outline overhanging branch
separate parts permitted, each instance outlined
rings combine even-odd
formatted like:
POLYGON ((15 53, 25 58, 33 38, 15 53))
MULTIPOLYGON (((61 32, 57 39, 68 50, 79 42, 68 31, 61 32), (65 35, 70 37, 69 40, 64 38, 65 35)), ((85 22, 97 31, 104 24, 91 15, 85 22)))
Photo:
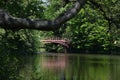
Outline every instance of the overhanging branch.
POLYGON ((52 20, 42 20, 38 19, 40 20, 34 19, 18 18, 14 17, 10 15, 6 12, 0 9, 0 27, 6 29, 30 29, 45 30, 49 30, 47 31, 52 30, 54 30, 60 27, 60 25, 74 17, 84 5, 86 1, 87 0, 79 0, 75 2, 72 8, 60 14, 56 19, 52 20))

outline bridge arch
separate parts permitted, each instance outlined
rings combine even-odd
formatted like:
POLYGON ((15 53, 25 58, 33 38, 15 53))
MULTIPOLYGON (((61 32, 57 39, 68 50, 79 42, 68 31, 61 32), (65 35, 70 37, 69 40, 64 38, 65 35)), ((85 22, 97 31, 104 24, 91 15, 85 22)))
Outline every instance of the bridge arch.
POLYGON ((69 48, 69 44, 71 43, 65 40, 40 40, 44 43, 54 43, 59 44, 67 48, 69 48))
POLYGON ((42 40, 40 41, 46 44, 49 43, 53 43, 63 45, 61 46, 65 47, 65 52, 66 54, 67 50, 70 46, 70 40, 64 39, 57 38, 59 39, 56 38, 56 39, 51 38, 53 39, 48 39, 42 40))

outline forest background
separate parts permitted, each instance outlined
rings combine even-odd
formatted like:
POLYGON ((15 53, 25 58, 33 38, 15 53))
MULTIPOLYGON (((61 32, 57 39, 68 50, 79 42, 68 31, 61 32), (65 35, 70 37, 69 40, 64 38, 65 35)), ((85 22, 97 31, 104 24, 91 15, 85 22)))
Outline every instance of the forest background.
MULTIPOLYGON (((120 41, 119 33, 120 29, 119 30, 120 22, 120 17, 119 10, 120 12, 119 5, 120 1, 116 0, 107 0, 103 1, 95 0, 93 2, 89 1, 87 1, 86 5, 82 9, 74 18, 62 24, 60 28, 56 30, 50 31, 29 30, 27 29, 15 30, 1 29, 0 32, 0 42, 1 48, 0 52, 8 51, 6 52, 8 53, 12 52, 25 54, 28 53, 38 52, 40 51, 40 47, 44 45, 40 43, 40 40, 47 38, 52 37, 69 38, 71 42, 70 45, 70 50, 72 51, 67 50, 70 52, 85 53, 101 53, 110 54, 114 52, 119 51, 120 41)), ((35 19, 36 18, 44 19, 48 19, 52 20, 53 19, 59 14, 69 8, 70 8, 73 3, 72 1, 64 7, 63 6, 64 2, 61 0, 49 0, 45 1, 39 0, 26 0, 28 1, 23 0, 19 0, 17 1, 13 0, 7 1, 0 1, 0 6, 3 10, 4 9, 14 16, 16 17, 29 18, 35 19)), ((47 52, 61 52, 63 51, 63 47, 59 45, 53 44, 46 44, 44 46, 47 52)))
MULTIPOLYGON (((40 47, 44 45, 40 42, 40 40, 51 37, 55 37, 68 38, 70 39, 71 43, 70 42, 71 47, 69 52, 74 53, 81 53, 106 54, 119 54, 120 42, 120 12, 120 1, 118 0, 93 0, 93 2, 87 1, 86 5, 84 6, 74 18, 61 25, 62 26, 58 29, 53 31, 44 31, 34 30, 24 29, 16 30, 0 29, 0 65, 4 65, 0 68, 0 72, 1 76, 0 79, 4 79, 7 74, 11 80, 16 79, 17 79, 17 75, 11 78, 11 72, 13 76, 17 73, 13 73, 19 68, 9 68, 6 71, 6 67, 11 66, 19 65, 18 62, 23 60, 17 55, 30 55, 34 53, 39 52, 41 51, 40 47), (11 60, 15 62, 13 64, 9 64, 11 60), (7 71, 8 73, 3 73, 7 71)), ((73 3, 74 2, 71 2, 64 7, 63 6, 63 1, 61 0, 48 0, 44 2, 45 1, 39 0, 10 0, 4 1, 6 0, 0 0, 0 8, 4 9, 9 12, 12 16, 26 18, 31 18, 36 19, 34 18, 47 19, 53 19, 59 14, 69 8, 70 8, 73 3)), ((54 44, 47 44, 43 46, 45 46, 45 50, 48 52, 62 52, 64 48, 62 46, 54 44)))

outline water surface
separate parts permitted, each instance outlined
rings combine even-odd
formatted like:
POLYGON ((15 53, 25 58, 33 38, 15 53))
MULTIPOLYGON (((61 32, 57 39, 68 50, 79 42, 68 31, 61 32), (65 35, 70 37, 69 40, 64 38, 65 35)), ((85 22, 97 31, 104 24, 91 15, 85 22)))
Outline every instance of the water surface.
POLYGON ((38 54, 34 55, 27 59, 30 59, 28 60, 26 61, 23 68, 20 73, 24 79, 25 80, 120 80, 119 78, 120 76, 120 58, 119 56, 97 55, 89 55, 71 54, 38 54), (28 63, 26 62, 28 61, 28 63))

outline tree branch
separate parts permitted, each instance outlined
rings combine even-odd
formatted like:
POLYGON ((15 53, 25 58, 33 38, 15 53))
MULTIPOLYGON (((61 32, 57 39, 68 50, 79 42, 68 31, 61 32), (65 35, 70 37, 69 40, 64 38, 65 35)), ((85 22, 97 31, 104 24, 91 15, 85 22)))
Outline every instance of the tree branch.
POLYGON ((74 17, 84 5, 86 1, 87 0, 77 0, 74 4, 72 8, 60 14, 56 19, 52 20, 48 20, 34 19, 18 18, 14 17, 10 15, 6 12, 5 11, 0 9, 0 27, 6 29, 31 29, 44 30, 51 31, 49 30, 54 30, 60 27, 61 25, 62 24, 74 17))
POLYGON ((105 11, 104 10, 104 9, 101 4, 98 3, 92 0, 89 0, 91 4, 97 8, 97 10, 98 8, 100 12, 101 11, 104 18, 108 21, 113 20, 111 18, 107 16, 105 11))

